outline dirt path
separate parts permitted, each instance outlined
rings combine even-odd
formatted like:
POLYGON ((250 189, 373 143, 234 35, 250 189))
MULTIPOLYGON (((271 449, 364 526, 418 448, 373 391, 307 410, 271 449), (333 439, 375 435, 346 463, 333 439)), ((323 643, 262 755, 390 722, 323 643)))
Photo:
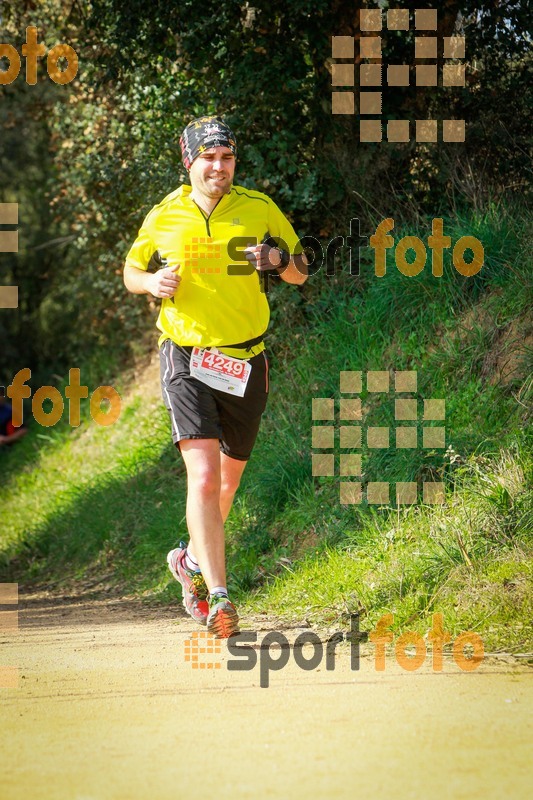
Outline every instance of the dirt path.
MULTIPOLYGON (((270 688, 259 688, 259 666, 251 671, 227 671, 227 661, 233 659, 223 642, 221 655, 199 655, 199 662, 221 663, 219 668, 195 668, 185 660, 185 642, 198 628, 178 611, 143 610, 122 601, 63 602, 20 596, 20 633, 0 638, 0 664, 19 667, 19 689, 0 689, 0 795, 3 800, 151 800, 269 798, 435 798, 496 800, 528 797, 532 784, 530 731, 532 674, 524 667, 486 660, 474 673, 464 673, 447 657, 441 674, 432 672, 430 660, 416 672, 406 672, 388 655, 385 672, 376 673, 372 645, 362 657, 359 671, 351 671, 349 646, 338 649, 335 669, 300 670, 290 649, 287 667, 270 675, 270 688)), ((292 640, 298 632, 283 631, 292 640)))

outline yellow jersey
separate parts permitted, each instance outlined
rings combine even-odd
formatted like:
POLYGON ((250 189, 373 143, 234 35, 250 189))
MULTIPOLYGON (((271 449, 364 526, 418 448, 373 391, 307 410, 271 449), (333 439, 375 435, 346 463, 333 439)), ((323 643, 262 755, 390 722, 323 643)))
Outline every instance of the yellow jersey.
MULTIPOLYGON (((260 243, 268 237, 274 238, 281 248, 292 254, 302 252, 296 232, 277 206, 266 194, 235 185, 220 199, 209 216, 190 198, 192 186, 182 185, 148 213, 126 258, 126 265, 146 270, 150 267, 160 267, 163 259, 171 266, 180 265, 179 274, 181 281, 174 297, 162 299, 157 325, 161 333, 159 345, 169 338, 180 346, 216 347, 237 357, 251 357, 249 352, 227 347, 257 338, 267 331, 270 314, 267 298, 261 286, 259 272, 245 260, 242 251, 246 246, 260 243)), ((252 355, 259 353, 264 345, 253 348, 252 355)))

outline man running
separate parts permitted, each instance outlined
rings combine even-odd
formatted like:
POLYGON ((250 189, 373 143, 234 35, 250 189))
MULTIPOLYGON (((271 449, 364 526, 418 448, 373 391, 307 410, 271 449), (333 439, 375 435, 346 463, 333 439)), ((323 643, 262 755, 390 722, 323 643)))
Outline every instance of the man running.
POLYGON ((294 230, 275 203, 265 194, 233 184, 237 150, 234 134, 220 118, 205 116, 191 121, 180 138, 183 161, 192 185, 182 185, 149 212, 125 261, 124 281, 128 291, 163 299, 158 319, 162 392, 171 422, 173 439, 185 462, 187 474, 186 517, 190 540, 166 556, 171 572, 182 585, 184 606, 191 617, 222 639, 238 631, 238 614, 228 597, 225 566, 224 525, 255 441, 268 395, 268 365, 263 338, 269 323, 269 309, 259 272, 273 269, 288 283, 301 284, 307 279, 307 261, 294 230))

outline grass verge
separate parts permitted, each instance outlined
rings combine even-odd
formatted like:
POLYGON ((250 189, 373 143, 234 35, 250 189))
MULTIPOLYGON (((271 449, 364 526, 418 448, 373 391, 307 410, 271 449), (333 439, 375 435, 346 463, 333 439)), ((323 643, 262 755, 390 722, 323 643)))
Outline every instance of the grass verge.
MULTIPOLYGON (((530 425, 532 343, 530 270, 526 246, 520 240, 521 220, 489 216, 470 220, 470 231, 484 242, 487 259, 482 272, 466 280, 445 263, 445 276, 437 280, 429 271, 409 279, 390 266, 385 277, 376 279, 367 263, 361 277, 316 275, 301 291, 277 285, 271 295, 273 318, 269 342, 274 386, 256 448, 226 527, 231 591, 245 609, 319 625, 334 623, 358 609, 372 625, 384 613, 393 612, 397 628, 428 629, 428 615, 439 610, 453 634, 466 629, 480 632, 490 650, 531 650, 531 596, 532 471, 530 425), (340 399, 339 374, 343 370, 378 371, 417 371, 417 406, 422 409, 424 397, 446 400, 445 447, 396 448, 370 449, 363 438, 361 449, 363 491, 369 481, 444 482, 447 491, 444 505, 342 505, 339 500, 339 459, 342 454, 337 431, 334 449, 335 477, 311 477, 311 401, 317 397, 340 399)), ((184 470, 170 442, 168 421, 160 400, 155 370, 146 381, 124 379, 122 412, 117 424, 103 429, 87 417, 75 431, 65 421, 48 430, 35 425, 18 447, 0 454, 3 483, 1 491, 0 579, 45 584, 52 588, 117 589, 160 603, 175 602, 179 593, 166 568, 165 553, 186 534, 184 470)), ((361 391, 365 425, 394 428, 394 393, 378 394, 361 391)), ((464 222, 448 221, 446 230, 455 242, 464 229, 464 222)))

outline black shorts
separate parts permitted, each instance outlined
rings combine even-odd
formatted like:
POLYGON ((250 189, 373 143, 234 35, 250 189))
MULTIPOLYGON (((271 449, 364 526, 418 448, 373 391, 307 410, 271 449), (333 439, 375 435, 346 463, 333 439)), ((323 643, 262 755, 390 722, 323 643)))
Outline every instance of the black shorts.
POLYGON ((170 415, 173 441, 179 448, 179 441, 187 439, 219 439, 221 451, 232 458, 245 461, 249 459, 259 428, 261 417, 265 409, 269 390, 268 360, 264 351, 248 360, 252 368, 244 396, 239 397, 208 386, 190 374, 190 358, 193 347, 180 346, 167 338, 160 349, 161 384, 163 400, 170 415))

